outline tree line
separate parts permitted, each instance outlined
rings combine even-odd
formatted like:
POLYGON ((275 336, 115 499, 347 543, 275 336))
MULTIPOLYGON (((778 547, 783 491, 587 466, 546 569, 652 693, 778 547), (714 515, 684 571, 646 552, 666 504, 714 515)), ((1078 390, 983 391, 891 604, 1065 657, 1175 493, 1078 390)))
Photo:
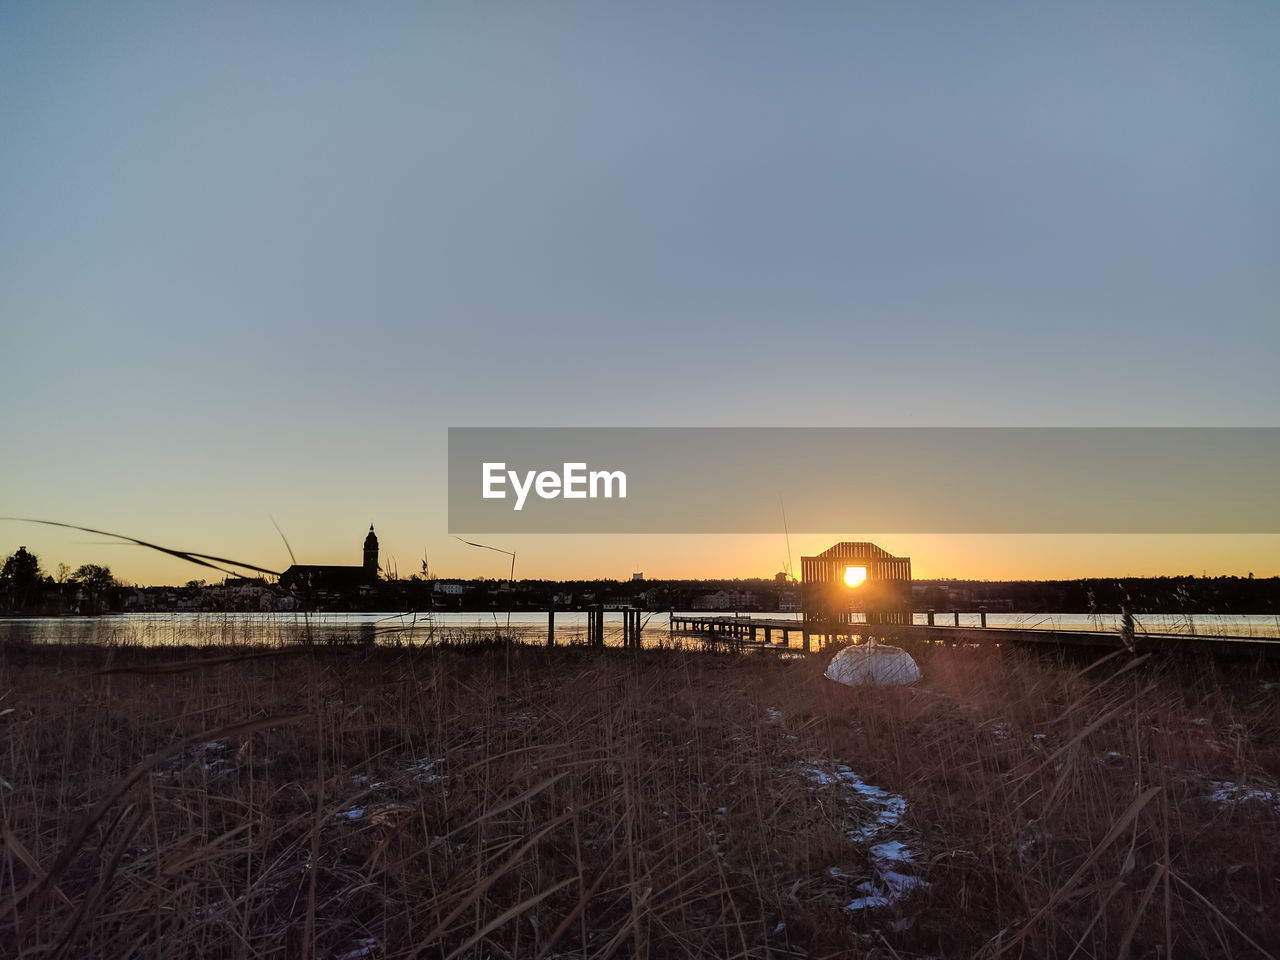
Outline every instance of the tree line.
POLYGON ((96 613, 105 608, 110 590, 116 582, 108 566, 90 563, 73 569, 61 562, 53 575, 46 574, 41 567, 38 557, 23 546, 6 558, 0 572, 0 607, 6 614, 75 612, 96 613))

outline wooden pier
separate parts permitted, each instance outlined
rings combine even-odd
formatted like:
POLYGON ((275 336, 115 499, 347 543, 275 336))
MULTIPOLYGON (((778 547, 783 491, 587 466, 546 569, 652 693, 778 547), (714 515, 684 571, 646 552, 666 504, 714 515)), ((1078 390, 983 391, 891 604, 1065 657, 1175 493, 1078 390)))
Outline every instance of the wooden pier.
MULTIPOLYGON (((619 608, 607 611, 603 604, 596 604, 586 610, 587 618, 587 645, 592 646, 603 647, 605 643, 605 612, 616 612, 622 616, 622 646, 629 648, 640 649, 643 626, 642 611, 635 608, 619 608)), ((555 646, 554 610, 549 610, 548 615, 547 646, 555 646)))
POLYGON ((1254 637, 1160 633, 1135 633, 1130 642, 1118 632, 1018 627, 839 623, 732 616, 694 616, 671 614, 671 633, 700 636, 712 641, 726 641, 746 647, 781 650, 792 649, 792 637, 797 634, 802 651, 820 649, 842 639, 874 637, 884 641, 909 640, 956 645, 1011 644, 1094 649, 1100 651, 1131 649, 1135 652, 1221 657, 1280 658, 1280 638, 1270 639, 1254 637))
POLYGON ((728 640, 773 646, 776 634, 778 649, 790 648, 791 634, 796 634, 801 638, 804 649, 810 649, 810 634, 807 623, 798 620, 727 616, 687 616, 672 613, 670 617, 671 634, 700 635, 713 640, 728 640))

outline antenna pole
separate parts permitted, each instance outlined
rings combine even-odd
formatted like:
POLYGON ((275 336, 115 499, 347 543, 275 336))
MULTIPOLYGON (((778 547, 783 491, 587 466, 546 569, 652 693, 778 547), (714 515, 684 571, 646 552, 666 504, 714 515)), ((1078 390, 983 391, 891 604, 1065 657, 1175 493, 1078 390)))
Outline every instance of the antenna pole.
POLYGON ((792 556, 789 538, 789 532, 786 519, 785 510, 785 502, 780 497, 780 502, 783 522, 784 526, 784 534, 786 538, 787 554, 787 560, 786 575, 789 580, 794 581, 792 562, 792 556))

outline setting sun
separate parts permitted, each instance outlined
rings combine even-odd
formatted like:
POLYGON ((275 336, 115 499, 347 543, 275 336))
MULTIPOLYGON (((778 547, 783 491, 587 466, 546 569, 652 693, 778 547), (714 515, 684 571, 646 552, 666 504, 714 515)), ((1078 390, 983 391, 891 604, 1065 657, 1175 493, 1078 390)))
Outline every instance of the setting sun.
POLYGON ((847 566, 845 570, 845 581, 848 586, 857 587, 865 581, 867 576, 867 571, 865 566, 847 566))

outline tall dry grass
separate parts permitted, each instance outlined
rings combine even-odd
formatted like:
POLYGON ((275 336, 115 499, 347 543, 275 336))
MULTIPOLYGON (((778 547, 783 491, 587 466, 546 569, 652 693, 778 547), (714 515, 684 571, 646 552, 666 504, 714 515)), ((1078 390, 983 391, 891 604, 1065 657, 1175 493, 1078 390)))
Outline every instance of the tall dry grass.
POLYGON ((1089 667, 1002 649, 917 648, 925 679, 913 688, 851 690, 823 679, 827 658, 529 647, 477 643, 421 649, 333 648, 272 651, 13 646, 0 650, 0 778, 0 955, 78 958, 968 956, 1076 957, 1265 956, 1280 942, 1277 698, 1256 670, 1114 659, 1089 667), (845 909, 878 874, 860 830, 876 818, 877 806, 814 775, 840 764, 906 801, 905 815, 874 838, 902 840, 915 854, 910 872, 925 883, 885 910, 845 909))

